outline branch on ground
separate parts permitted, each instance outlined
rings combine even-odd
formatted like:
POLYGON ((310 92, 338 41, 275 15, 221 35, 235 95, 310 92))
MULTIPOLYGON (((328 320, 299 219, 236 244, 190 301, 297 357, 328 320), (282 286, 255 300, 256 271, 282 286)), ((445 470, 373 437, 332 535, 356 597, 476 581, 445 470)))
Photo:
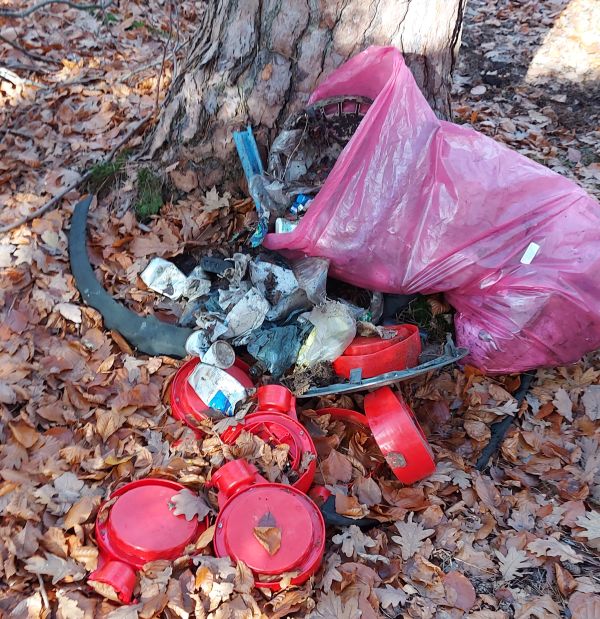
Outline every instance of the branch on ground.
POLYGON ((87 4, 85 5, 74 2, 70 0, 43 0, 43 1, 29 8, 22 11, 4 10, 5 9, 0 10, 0 17, 9 18, 24 18, 41 9, 49 5, 58 4, 67 5, 68 7, 80 10, 104 10, 113 4, 114 0, 109 0, 105 3, 99 4, 87 4))
MULTIPOLYGON (((91 177, 91 168, 75 181, 67 186, 51 199, 39 208, 16 221, 1 227, 0 228, 0 234, 6 233, 34 219, 39 217, 52 208, 59 204, 62 198, 75 189, 84 182, 91 177)), ((103 162, 106 163, 112 160, 115 155, 129 140, 153 115, 148 113, 148 115, 131 125, 126 133, 113 148, 103 162)))

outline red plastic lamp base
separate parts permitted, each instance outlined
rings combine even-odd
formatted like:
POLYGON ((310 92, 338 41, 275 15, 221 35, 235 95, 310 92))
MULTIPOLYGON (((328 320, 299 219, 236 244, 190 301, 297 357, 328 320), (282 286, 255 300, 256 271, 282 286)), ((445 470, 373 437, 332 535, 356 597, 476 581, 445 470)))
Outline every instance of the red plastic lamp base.
POLYGON ((299 572, 291 581, 292 584, 302 584, 319 568, 323 556, 325 540, 325 524, 319 508, 305 494, 290 486, 267 482, 258 475, 254 466, 242 460, 228 462, 213 477, 212 482, 227 499, 218 515, 213 543, 215 552, 218 557, 228 556, 235 561, 240 560, 251 568, 255 576, 255 586, 278 590, 282 575, 291 572, 299 572), (261 541, 256 532, 266 529, 279 536, 279 542, 270 552, 261 541), (233 484, 233 479, 245 480, 241 483, 233 484))
POLYGON ((160 559, 176 559, 182 554, 187 545, 193 542, 206 527, 206 522, 200 522, 195 518, 189 521, 182 515, 174 516, 171 498, 186 487, 173 481, 155 478, 148 478, 126 484, 111 495, 105 509, 101 508, 96 520, 95 533, 100 552, 100 567, 90 575, 90 580, 110 585, 118 594, 120 600, 126 603, 130 601, 135 582, 135 572, 148 562, 160 559))
POLYGON ((295 398, 287 388, 276 385, 270 385, 257 388, 258 410, 246 416, 243 422, 234 427, 226 429, 221 435, 221 439, 227 444, 233 444, 244 430, 252 433, 271 445, 288 444, 291 468, 298 474, 298 479, 291 485, 305 493, 309 490, 315 476, 317 454, 313 441, 306 429, 297 420, 295 405, 295 398), (306 454, 312 455, 312 459, 306 464, 306 454), (304 463, 305 471, 300 470, 304 463))

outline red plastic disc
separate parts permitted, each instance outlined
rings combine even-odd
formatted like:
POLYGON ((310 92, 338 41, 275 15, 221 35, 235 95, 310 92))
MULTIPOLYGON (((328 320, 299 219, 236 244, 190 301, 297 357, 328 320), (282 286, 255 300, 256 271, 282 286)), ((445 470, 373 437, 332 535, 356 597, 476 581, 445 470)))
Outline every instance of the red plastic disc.
POLYGON ((217 517, 214 541, 215 554, 220 557, 229 556, 235 561, 241 560, 252 569, 255 575, 255 586, 277 590, 280 586, 278 580, 263 582, 258 576, 276 576, 288 572, 299 572, 291 584, 302 584, 318 569, 321 562, 325 544, 325 527, 322 515, 316 505, 304 494, 295 488, 280 484, 262 483, 242 490, 227 501, 217 517), (281 537, 280 547, 271 555, 255 535, 256 527, 273 527, 279 530, 281 537))
POLYGON ((390 340, 360 337, 355 339, 346 350, 343 355, 337 358, 333 363, 334 370, 338 376, 349 379, 352 370, 361 369, 363 379, 377 376, 390 372, 402 370, 417 364, 419 355, 421 351, 421 342, 418 328, 414 325, 398 325, 390 328, 398 331, 400 335, 390 340))
POLYGON ((187 545, 191 543, 205 527, 205 523, 201 523, 195 518, 188 522, 183 515, 177 516, 173 515, 171 498, 186 487, 168 480, 150 478, 133 482, 124 486, 110 496, 116 502, 107 508, 108 513, 106 518, 98 518, 96 522, 96 538, 102 552, 112 559, 127 563, 138 569, 148 562, 159 559, 175 559, 181 555, 187 545))
MULTIPOLYGON (((170 386, 170 404, 173 417, 185 423, 198 432, 197 422, 207 418, 207 413, 210 409, 200 398, 188 382, 188 378, 200 360, 196 357, 186 362, 177 372, 170 386)), ((248 366, 240 360, 236 359, 235 365, 225 371, 241 383, 247 389, 253 388, 253 384, 247 373, 248 366)))
POLYGON ((405 484, 410 484, 418 481, 432 474, 436 468, 432 451, 422 430, 409 406, 387 386, 366 395, 364 401, 365 411, 371 430, 376 441, 396 477, 405 484))

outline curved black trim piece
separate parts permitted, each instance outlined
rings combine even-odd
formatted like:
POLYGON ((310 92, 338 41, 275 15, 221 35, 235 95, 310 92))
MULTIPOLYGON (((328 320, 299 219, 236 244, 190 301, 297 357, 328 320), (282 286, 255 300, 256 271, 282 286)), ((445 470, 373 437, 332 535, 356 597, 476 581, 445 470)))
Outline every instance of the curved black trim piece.
POLYGON ((69 256, 72 273, 77 287, 84 301, 102 314, 106 328, 117 331, 139 352, 154 356, 163 355, 181 358, 186 356, 185 343, 193 330, 166 323, 153 316, 142 317, 128 309, 110 296, 97 279, 90 263, 86 245, 87 235, 87 217, 89 208, 94 196, 90 195, 76 204, 72 217, 69 238, 69 256))

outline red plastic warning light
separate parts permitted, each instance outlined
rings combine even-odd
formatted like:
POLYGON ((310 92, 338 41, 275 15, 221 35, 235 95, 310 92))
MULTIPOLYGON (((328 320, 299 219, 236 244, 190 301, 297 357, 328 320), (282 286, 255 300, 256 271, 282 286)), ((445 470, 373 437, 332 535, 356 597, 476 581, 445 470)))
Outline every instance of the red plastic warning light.
POLYGON ((364 401, 365 412, 373 435, 378 445, 395 475, 402 483, 409 484, 414 483, 432 474, 436 467, 432 451, 425 436, 412 411, 400 396, 394 393, 391 388, 386 386, 366 395, 364 401))
POLYGON ((176 559, 182 554, 187 545, 193 542, 206 527, 205 522, 199 522, 196 517, 188 522, 183 515, 175 516, 172 510, 173 506, 171 498, 186 487, 170 480, 149 478, 128 483, 112 494, 104 509, 100 510, 95 526, 96 539, 100 550, 99 567, 89 576, 89 581, 107 584, 115 591, 122 602, 129 603, 136 583, 136 571, 148 562, 160 559, 176 559))
POLYGON ((255 574, 255 586, 278 590, 282 575, 291 572, 299 572, 290 582, 295 585, 304 583, 320 566, 324 550, 325 536, 325 526, 321 513, 313 501, 297 489, 283 484, 269 483, 259 475, 255 467, 244 460, 230 461, 214 474, 211 483, 219 489, 219 504, 222 496, 226 499, 218 515, 213 543, 216 556, 222 557, 228 556, 235 561, 242 560, 255 574), (278 541, 270 549, 261 542, 259 533, 266 530, 278 541))

